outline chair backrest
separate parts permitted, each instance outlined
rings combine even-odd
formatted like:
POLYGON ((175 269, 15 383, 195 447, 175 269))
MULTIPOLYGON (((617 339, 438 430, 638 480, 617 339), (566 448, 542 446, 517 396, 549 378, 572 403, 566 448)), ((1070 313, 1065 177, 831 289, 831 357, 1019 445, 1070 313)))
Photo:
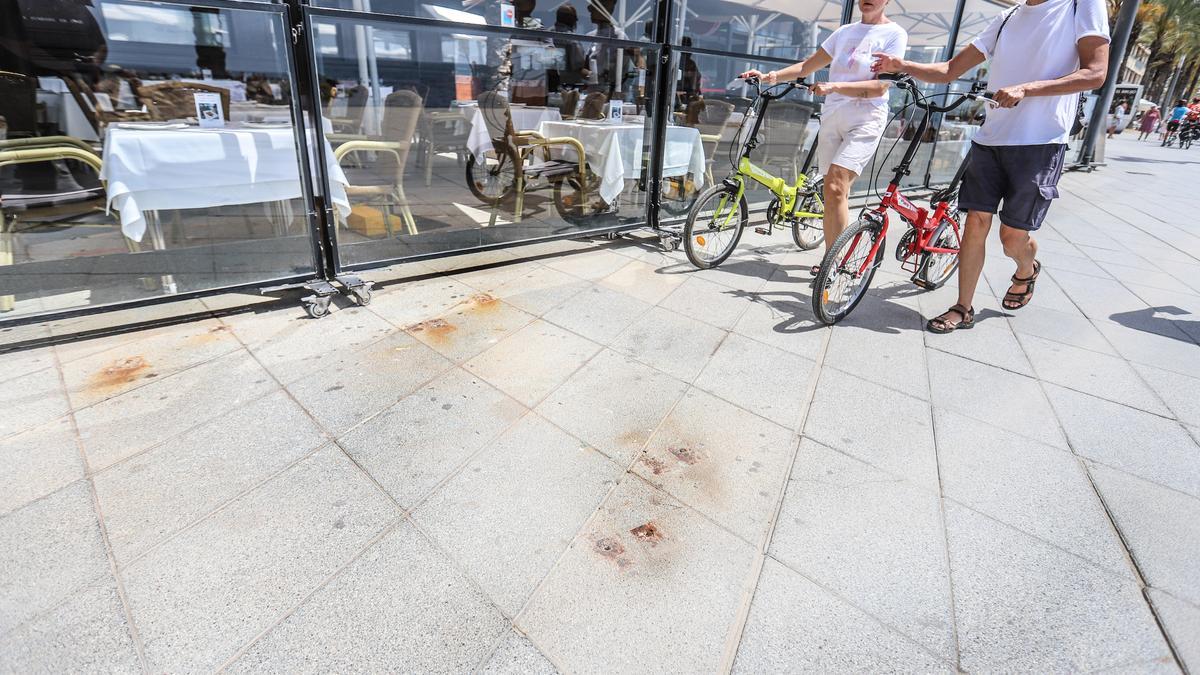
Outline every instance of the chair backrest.
POLYGON ((761 146, 764 154, 762 162, 768 166, 789 169, 783 173, 783 177, 788 180, 794 178, 792 169, 798 168, 798 159, 801 155, 801 149, 807 129, 807 123, 812 113, 811 108, 799 104, 786 101, 778 101, 771 104, 764 120, 764 141, 761 146))
POLYGON ((582 119, 600 119, 604 117, 605 109, 609 98, 602 92, 590 92, 585 98, 579 113, 578 117, 582 119))
MULTIPOLYGON (((397 173, 403 173, 409 153, 424 106, 422 98, 415 92, 410 90, 400 90, 389 95, 385 100, 385 109, 381 125, 382 136, 388 141, 400 143, 403 147, 399 152, 399 165, 394 167, 397 173)), ((381 153, 379 161, 381 165, 387 162, 388 155, 381 153)))
POLYGON ((137 94, 150 112, 152 119, 159 120, 177 119, 195 116, 196 112, 193 93, 216 93, 220 95, 223 113, 226 120, 230 120, 230 90, 220 87, 201 83, 174 81, 146 83, 138 88, 137 94))
POLYGON ((560 108, 560 114, 565 119, 570 119, 574 118, 578 109, 580 96, 579 91, 575 89, 571 89, 562 92, 562 102, 560 108))
POLYGON ((352 123, 353 131, 357 132, 360 129, 369 96, 369 91, 367 87, 361 85, 357 85, 350 89, 347 96, 346 111, 346 118, 352 123))
POLYGON ((480 113, 483 118, 490 137, 494 139, 509 138, 515 135, 510 108, 507 100, 493 89, 482 93, 477 97, 477 101, 480 113))
POLYGON ((705 106, 698 114, 697 125, 701 132, 707 134, 721 134, 734 109, 734 105, 725 101, 703 100, 705 106))

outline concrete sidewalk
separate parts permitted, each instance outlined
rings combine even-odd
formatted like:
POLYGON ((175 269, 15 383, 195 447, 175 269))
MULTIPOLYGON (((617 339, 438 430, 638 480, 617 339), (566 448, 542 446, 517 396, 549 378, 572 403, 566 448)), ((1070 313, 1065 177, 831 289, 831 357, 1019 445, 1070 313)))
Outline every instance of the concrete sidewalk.
POLYGON ((788 234, 748 235, 735 259, 704 273, 642 239, 543 245, 397 268, 369 308, 346 307, 317 322, 290 306, 0 356, 0 671, 479 671, 488 672, 1067 671, 1200 672, 1200 228, 1195 222, 1200 154, 1121 138, 1108 142, 1109 167, 1090 175, 1069 174, 1040 238, 1045 271, 1031 306, 1010 314, 998 306, 1012 269, 994 241, 976 328, 943 337, 923 332, 923 321, 953 303, 954 288, 919 294, 889 261, 870 296, 844 324, 829 330, 812 322, 806 269, 817 255, 793 251, 788 234))

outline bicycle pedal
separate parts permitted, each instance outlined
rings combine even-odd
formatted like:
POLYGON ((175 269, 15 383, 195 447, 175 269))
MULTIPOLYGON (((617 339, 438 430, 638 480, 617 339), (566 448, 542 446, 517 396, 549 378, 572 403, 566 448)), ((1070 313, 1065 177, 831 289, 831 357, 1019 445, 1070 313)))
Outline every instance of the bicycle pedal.
POLYGON ((910 279, 913 284, 923 289, 928 290, 934 290, 934 287, 926 281, 915 276, 910 279))
POLYGON ((754 232, 761 235, 769 235, 772 231, 768 228, 760 227, 755 227, 754 232))

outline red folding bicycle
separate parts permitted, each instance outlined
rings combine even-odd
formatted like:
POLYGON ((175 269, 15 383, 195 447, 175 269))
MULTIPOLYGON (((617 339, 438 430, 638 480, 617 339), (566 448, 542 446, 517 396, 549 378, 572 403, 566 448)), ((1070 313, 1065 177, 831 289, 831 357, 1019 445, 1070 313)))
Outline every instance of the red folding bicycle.
POLYGON ((936 106, 923 97, 910 76, 884 73, 877 77, 882 80, 889 80, 906 89, 914 98, 913 105, 925 112, 878 206, 862 212, 858 220, 840 234, 823 258, 812 295, 814 313, 824 324, 833 325, 848 316, 863 298, 882 260, 889 222, 888 211, 893 210, 910 226, 896 247, 896 255, 904 270, 912 273, 911 282, 928 291, 941 287, 957 269, 961 235, 961 213, 957 206, 958 188, 967 165, 965 159, 949 185, 933 194, 930 199, 931 209, 919 208, 901 193, 900 183, 910 172, 910 166, 930 126, 933 115, 949 112, 968 100, 992 101, 992 96, 980 83, 948 105, 936 106))

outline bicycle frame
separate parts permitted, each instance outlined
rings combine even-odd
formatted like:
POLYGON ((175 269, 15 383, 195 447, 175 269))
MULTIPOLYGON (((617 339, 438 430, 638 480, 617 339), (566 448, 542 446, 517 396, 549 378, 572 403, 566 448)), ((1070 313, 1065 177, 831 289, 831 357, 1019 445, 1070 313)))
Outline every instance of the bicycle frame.
MULTIPOLYGON (((795 184, 788 184, 785 179, 777 176, 751 162, 750 155, 758 144, 758 137, 770 101, 783 96, 788 92, 775 96, 764 95, 760 90, 759 98, 748 107, 745 114, 754 116, 754 122, 750 132, 746 137, 733 175, 725 179, 726 184, 736 187, 735 203, 741 200, 745 192, 745 179, 748 178, 763 186, 781 201, 781 213, 788 213, 797 218, 821 218, 823 214, 817 213, 795 211, 799 195, 809 184, 808 170, 812 163, 817 145, 816 138, 811 144, 801 168, 797 175, 795 184)), ((737 135, 741 135, 740 127, 737 135)))

